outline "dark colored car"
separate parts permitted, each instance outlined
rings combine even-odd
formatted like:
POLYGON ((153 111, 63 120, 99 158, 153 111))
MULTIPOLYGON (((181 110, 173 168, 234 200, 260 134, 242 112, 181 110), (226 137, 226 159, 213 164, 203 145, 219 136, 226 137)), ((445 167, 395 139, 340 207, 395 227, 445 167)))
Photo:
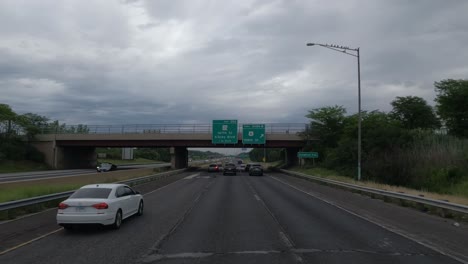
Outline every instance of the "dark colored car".
POLYGON ((249 172, 250 168, 252 165, 252 163, 248 163, 245 167, 245 171, 248 172, 249 172))
POLYGON ((249 175, 252 176, 263 176, 263 169, 261 165, 259 164, 252 164, 250 167, 249 171, 249 175))
POLYGON ((232 175, 236 175, 236 165, 232 163, 228 163, 224 165, 223 175, 232 174, 232 175))
POLYGON ((117 169, 117 166, 115 164, 109 163, 102 163, 98 166, 97 167, 97 172, 103 172, 112 171, 117 169))
POLYGON ((208 168, 208 172, 219 172, 220 170, 220 168, 218 164, 210 164, 208 168))

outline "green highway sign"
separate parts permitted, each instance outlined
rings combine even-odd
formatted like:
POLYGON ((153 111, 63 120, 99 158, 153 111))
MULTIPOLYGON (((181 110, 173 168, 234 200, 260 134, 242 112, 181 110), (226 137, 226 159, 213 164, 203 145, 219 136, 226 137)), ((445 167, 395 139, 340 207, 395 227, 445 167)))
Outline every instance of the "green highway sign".
POLYGON ((212 143, 215 144, 237 144, 238 142, 238 129, 237 120, 213 120, 212 125, 212 143))
POLYGON ((319 157, 318 152, 298 152, 297 155, 298 158, 317 158, 319 157))
POLYGON ((243 125, 242 142, 244 144, 265 144, 266 142, 265 124, 245 124, 243 125))

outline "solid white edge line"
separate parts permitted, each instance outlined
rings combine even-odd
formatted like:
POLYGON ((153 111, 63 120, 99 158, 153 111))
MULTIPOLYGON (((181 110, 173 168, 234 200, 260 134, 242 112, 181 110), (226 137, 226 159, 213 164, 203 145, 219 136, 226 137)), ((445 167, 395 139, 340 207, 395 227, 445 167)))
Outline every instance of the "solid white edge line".
POLYGON ((35 238, 28 241, 22 243, 11 248, 9 248, 1 252, 0 251, 0 256, 1 256, 5 254, 15 250, 31 243, 44 238, 51 235, 56 233, 64 229, 62 228, 64 227, 57 229, 48 233, 35 238))
POLYGON ((317 199, 328 204, 344 211, 348 213, 361 219, 376 225, 388 231, 401 236, 407 239, 417 243, 434 251, 440 254, 451 258, 461 263, 468 264, 468 261, 466 261, 450 254, 443 251, 433 246, 420 241, 412 237, 405 234, 401 231, 396 229, 392 229, 384 225, 360 215, 353 212, 338 205, 319 197, 300 189, 273 176, 271 178, 298 191, 317 199))
MULTIPOLYGON (((32 239, 28 241, 12 247, 0 252, 0 256, 10 252, 27 245, 31 243, 51 235, 63 230, 63 227, 32 239)), ((180 182, 185 179, 183 178, 176 181, 147 193, 143 194, 143 196, 145 196, 165 188, 178 182, 180 182)), ((19 219, 14 219, 10 221, 7 222, 11 222, 17 220, 19 219)), ((50 208, 52 209, 47 209, 49 210, 58 209, 56 208, 50 208)), ((43 212, 35 213, 38 214, 46 211, 41 211, 43 212)), ((28 217, 31 216, 35 215, 34 213, 33 215, 29 215, 28 217)), ((22 217, 25 218, 27 218, 26 217, 22 217)))

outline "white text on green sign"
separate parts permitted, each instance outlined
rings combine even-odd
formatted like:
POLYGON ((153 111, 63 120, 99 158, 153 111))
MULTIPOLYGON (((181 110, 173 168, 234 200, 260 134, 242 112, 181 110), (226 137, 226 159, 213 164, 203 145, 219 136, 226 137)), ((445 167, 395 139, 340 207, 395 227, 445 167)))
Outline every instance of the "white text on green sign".
POLYGON ((319 157, 318 152, 298 152, 297 156, 299 157, 297 158, 317 158, 319 157))
POLYGON ((212 143, 215 144, 236 144, 238 143, 237 128, 237 120, 213 120, 212 127, 212 143))
POLYGON ((244 124, 243 127, 243 132, 242 143, 245 144, 265 144, 266 142, 265 124, 244 124))

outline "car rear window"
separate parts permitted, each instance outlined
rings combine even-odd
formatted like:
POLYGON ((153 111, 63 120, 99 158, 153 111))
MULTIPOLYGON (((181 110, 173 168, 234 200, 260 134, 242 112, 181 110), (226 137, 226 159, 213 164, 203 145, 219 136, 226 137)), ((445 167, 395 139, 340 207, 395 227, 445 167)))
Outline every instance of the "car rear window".
POLYGON ((218 166, 214 164, 210 164, 212 165, 209 165, 209 167, 216 167, 218 166))
POLYGON ((108 198, 110 193, 113 190, 109 188, 81 188, 83 189, 78 189, 75 193, 70 196, 70 198, 92 198, 101 199, 108 198))

